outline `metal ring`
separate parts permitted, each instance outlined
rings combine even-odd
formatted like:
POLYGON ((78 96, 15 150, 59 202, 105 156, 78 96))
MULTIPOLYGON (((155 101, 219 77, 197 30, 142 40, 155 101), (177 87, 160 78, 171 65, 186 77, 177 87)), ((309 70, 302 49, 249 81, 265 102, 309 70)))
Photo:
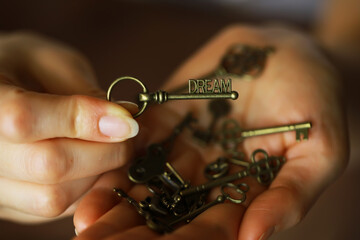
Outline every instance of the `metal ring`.
MULTIPOLYGON (((128 76, 124 76, 117 79, 109 86, 107 93, 107 100, 110 101, 111 101, 111 92, 114 86, 120 82, 121 81, 126 80, 130 80, 134 81, 139 84, 142 88, 143 92, 141 93, 147 94, 148 92, 147 88, 146 87, 140 80, 133 77, 128 76)), ((140 111, 133 115, 131 115, 135 118, 141 115, 144 111, 147 106, 148 102, 142 102, 142 104, 139 110, 140 111)))
POLYGON ((239 187, 239 186, 232 183, 226 183, 221 186, 221 191, 222 195, 226 197, 226 199, 233 203, 239 204, 243 203, 246 199, 246 193, 249 189, 247 188, 244 190, 239 187), (229 194, 225 192, 224 188, 233 188, 237 193, 241 194, 242 198, 238 199, 232 198, 229 194))

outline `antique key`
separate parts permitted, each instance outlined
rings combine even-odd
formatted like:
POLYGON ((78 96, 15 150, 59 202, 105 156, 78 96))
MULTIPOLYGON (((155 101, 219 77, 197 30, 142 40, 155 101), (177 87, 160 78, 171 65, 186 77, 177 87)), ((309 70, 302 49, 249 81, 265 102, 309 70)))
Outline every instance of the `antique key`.
POLYGON ((234 150, 238 144, 248 137, 252 137, 265 135, 285 132, 290 131, 296 131, 296 140, 299 141, 304 140, 308 140, 308 131, 312 126, 310 122, 306 122, 302 123, 285 125, 273 127, 256 129, 250 130, 242 130, 236 120, 229 119, 223 123, 222 129, 219 133, 218 137, 220 142, 225 150, 234 150))
POLYGON ((244 160, 232 157, 231 158, 225 157, 219 157, 213 162, 209 164, 205 167, 204 173, 207 178, 211 180, 213 180, 221 177, 227 174, 229 170, 229 165, 230 163, 238 166, 245 167, 245 168, 249 167, 250 163, 244 160))
POLYGON ((208 77, 227 74, 228 75, 240 77, 244 76, 251 77, 255 77, 259 75, 262 71, 266 63, 266 59, 269 54, 274 52, 274 48, 269 46, 261 47, 256 47, 248 45, 238 44, 234 44, 228 51, 224 56, 221 61, 219 68, 212 73, 213 74, 208 77))
POLYGON ((201 141, 202 143, 207 144, 215 137, 214 131, 216 126, 216 124, 220 118, 226 116, 231 110, 231 106, 229 102, 227 100, 223 99, 214 99, 216 100, 211 100, 208 105, 209 110, 212 115, 212 119, 209 126, 206 130, 200 129, 195 129, 193 133, 193 136, 197 139, 201 141))
POLYGON ((251 157, 251 161, 245 170, 240 171, 234 174, 218 178, 201 185, 191 187, 183 190, 179 194, 184 197, 196 193, 209 191, 212 188, 238 180, 245 177, 250 176, 255 177, 260 184, 266 185, 270 184, 275 177, 276 173, 278 172, 285 161, 284 157, 269 156, 265 151, 261 149, 257 149, 252 153, 251 157), (256 155, 260 153, 264 156, 261 160, 256 160, 256 155))
POLYGON ((108 90, 107 95, 107 100, 111 101, 112 97, 111 96, 111 92, 115 85, 124 80, 130 80, 134 81, 139 84, 142 88, 143 92, 139 94, 139 99, 138 99, 141 104, 140 111, 133 115, 134 119, 135 118, 142 114, 145 110, 149 103, 156 103, 161 104, 170 100, 189 100, 212 99, 229 99, 236 100, 238 97, 238 92, 230 90, 231 82, 229 78, 230 84, 227 85, 224 83, 216 88, 217 91, 211 90, 211 84, 206 82, 206 86, 202 85, 201 88, 204 92, 194 93, 180 94, 170 93, 163 91, 159 90, 153 93, 149 93, 145 85, 139 80, 132 77, 126 76, 117 79, 111 84, 108 90))
MULTIPOLYGON (((187 114, 183 120, 175 127, 171 135, 166 139, 162 143, 152 144, 148 147, 146 155, 136 159, 135 163, 129 168, 128 176, 133 182, 140 183, 145 183, 149 181, 153 178, 159 176, 164 180, 168 180, 170 181, 169 174, 165 174, 168 169, 180 184, 184 182, 179 175, 166 160, 167 155, 170 151, 173 145, 175 140, 185 127, 190 127, 191 123, 195 121, 191 114, 187 114)), ((171 184, 172 186, 172 182, 168 182, 171 184)))

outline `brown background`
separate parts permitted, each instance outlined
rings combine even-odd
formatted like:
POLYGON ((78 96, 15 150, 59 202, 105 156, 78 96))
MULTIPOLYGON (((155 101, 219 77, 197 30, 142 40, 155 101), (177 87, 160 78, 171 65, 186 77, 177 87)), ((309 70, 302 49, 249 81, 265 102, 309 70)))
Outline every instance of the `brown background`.
MULTIPOLYGON (((106 89, 110 82, 119 76, 128 75, 135 76, 145 81, 150 89, 156 89, 171 73, 177 66, 209 38, 226 25, 236 22, 245 22, 256 23, 277 20, 289 22, 305 30, 309 30, 314 16, 310 14, 306 19, 298 19, 282 15, 269 13, 257 15, 253 12, 239 9, 235 10, 214 4, 203 5, 174 3, 166 5, 163 0, 151 4, 141 1, 97 1, 93 0, 55 1, 6 1, 0 0, 0 31, 22 30, 26 29, 38 32, 62 41, 81 51, 93 64, 102 88, 106 89)), ((357 109, 360 102, 355 85, 349 85, 349 106, 352 146, 351 163, 345 174, 332 186, 328 189, 302 223, 295 228, 274 237, 279 240, 292 239, 360 239, 360 231, 358 225, 360 213, 358 205, 360 194, 356 183, 360 183, 360 177, 357 173, 360 167, 357 162, 360 152, 357 148, 360 142, 360 129, 358 124, 360 117, 357 109)), ((0 221, 0 239, 68 239, 75 235, 71 217, 63 220, 42 225, 29 226, 0 221)))

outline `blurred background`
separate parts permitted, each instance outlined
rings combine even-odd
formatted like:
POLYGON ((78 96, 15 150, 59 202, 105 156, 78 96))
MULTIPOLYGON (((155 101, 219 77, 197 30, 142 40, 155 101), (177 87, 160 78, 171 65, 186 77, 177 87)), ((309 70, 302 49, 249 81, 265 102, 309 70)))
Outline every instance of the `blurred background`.
MULTIPOLYGON (((302 223, 296 227, 283 233, 276 235, 271 239, 285 240, 310 239, 360 239, 360 230, 358 226, 360 215, 360 192, 355 183, 360 183, 359 169, 360 143, 359 109, 360 97, 357 93, 359 85, 359 70, 358 55, 354 53, 353 49, 360 46, 360 42, 356 45, 343 44, 335 36, 344 29, 340 26, 335 27, 335 32, 328 30, 327 25, 341 22, 353 14, 344 10, 341 14, 333 13, 339 1, 333 0, 246 0, 185 0, 179 1, 167 0, 106 0, 102 1, 90 0, 42 0, 24 1, 16 0, 10 1, 0 0, 0 32, 8 32, 20 30, 29 30, 46 35, 72 46, 84 54, 91 62, 95 70, 101 87, 105 90, 115 78, 125 75, 135 76, 142 80, 153 90, 157 89, 176 68, 180 64, 198 48, 221 29, 230 24, 235 23, 261 24, 271 22, 284 22, 316 36, 320 34, 327 37, 323 44, 335 48, 329 54, 342 72, 348 87, 347 101, 349 116, 349 125, 352 151, 350 164, 344 175, 324 193, 302 223), (351 52, 352 56, 342 55, 346 51, 351 52)), ((39 225, 21 225, 0 220, 0 239, 69 239, 74 236, 74 228, 71 217, 55 222, 39 225)), ((354 2, 359 0, 345 0, 342 2, 354 2)), ((357 4, 357 12, 360 17, 360 8, 357 4)), ((357 36, 349 36, 352 40, 357 36)), ((360 33, 360 26, 356 33, 360 33)))

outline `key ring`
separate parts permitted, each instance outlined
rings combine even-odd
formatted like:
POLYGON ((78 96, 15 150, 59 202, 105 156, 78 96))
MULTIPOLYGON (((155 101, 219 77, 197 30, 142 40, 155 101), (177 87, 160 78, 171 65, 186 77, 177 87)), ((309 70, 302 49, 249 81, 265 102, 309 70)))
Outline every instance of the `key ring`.
POLYGON ((246 199, 246 192, 248 192, 249 188, 249 187, 246 183, 242 183, 238 185, 236 185, 232 183, 226 183, 221 186, 221 193, 225 198, 226 199, 233 203, 239 204, 243 203, 246 199), (237 199, 230 196, 231 195, 225 192, 225 188, 232 188, 238 193, 241 195, 241 198, 237 199))
MULTIPOLYGON (((142 93, 144 94, 148 94, 148 91, 146 87, 139 79, 132 77, 128 76, 124 76, 117 79, 109 86, 107 93, 107 100, 110 101, 111 101, 111 92, 114 86, 120 82, 126 80, 130 80, 134 81, 140 85, 142 89, 142 93)), ((135 118, 141 115, 145 110, 148 104, 148 101, 142 101, 142 104, 138 112, 132 116, 135 118)))

